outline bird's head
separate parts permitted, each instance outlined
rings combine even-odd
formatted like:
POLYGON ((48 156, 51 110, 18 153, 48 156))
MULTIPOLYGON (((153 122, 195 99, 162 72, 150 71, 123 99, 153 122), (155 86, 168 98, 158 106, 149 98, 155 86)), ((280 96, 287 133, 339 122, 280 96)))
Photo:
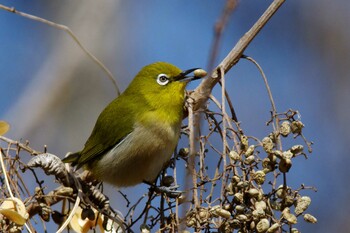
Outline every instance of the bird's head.
POLYGON ((206 72, 198 68, 189 69, 184 71, 173 65, 165 62, 158 62, 145 66, 141 70, 130 84, 126 91, 131 92, 135 94, 140 94, 144 96, 150 102, 157 104, 157 103, 162 105, 171 103, 178 104, 177 102, 183 102, 184 95, 184 91, 186 86, 190 81, 198 79, 204 77, 206 74, 206 72), (192 76, 191 73, 195 73, 192 76))

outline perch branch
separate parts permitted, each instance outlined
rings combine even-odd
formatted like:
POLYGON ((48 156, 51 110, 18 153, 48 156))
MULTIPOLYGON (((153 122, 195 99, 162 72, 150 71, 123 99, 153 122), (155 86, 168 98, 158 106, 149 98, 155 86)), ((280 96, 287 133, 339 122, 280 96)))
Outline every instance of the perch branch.
POLYGON ((194 101, 193 110, 197 110, 203 107, 208 99, 212 89, 219 81, 219 75, 218 71, 221 67, 225 74, 239 61, 243 53, 247 47, 252 41, 255 37, 277 11, 281 5, 286 1, 284 0, 274 0, 271 4, 257 21, 247 33, 239 40, 235 46, 216 68, 214 70, 210 76, 202 81, 200 85, 192 92, 190 96, 194 101))

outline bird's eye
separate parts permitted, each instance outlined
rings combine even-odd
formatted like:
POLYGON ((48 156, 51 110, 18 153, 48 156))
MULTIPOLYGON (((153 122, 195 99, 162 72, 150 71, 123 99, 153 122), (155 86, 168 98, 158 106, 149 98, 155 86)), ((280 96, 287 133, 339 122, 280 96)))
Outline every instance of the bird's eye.
POLYGON ((159 74, 157 77, 157 83, 160 85, 166 85, 169 81, 169 79, 167 75, 165 74, 159 74))

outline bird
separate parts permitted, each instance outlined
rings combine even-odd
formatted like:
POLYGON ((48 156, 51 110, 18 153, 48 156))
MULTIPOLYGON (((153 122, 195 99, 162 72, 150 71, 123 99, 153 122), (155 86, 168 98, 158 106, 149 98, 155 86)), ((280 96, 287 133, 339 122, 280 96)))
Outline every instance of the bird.
POLYGON ((91 172, 95 179, 120 187, 132 186, 142 183, 154 183, 159 174, 171 157, 179 140, 184 109, 186 85, 191 81, 204 77, 207 73, 199 67, 183 71, 179 68, 169 63, 163 62, 156 62, 143 67, 137 74, 123 93, 108 104, 100 114, 91 133, 82 150, 68 155, 62 161, 70 164, 78 169, 82 167, 91 172), (190 75, 193 71, 194 75, 190 75))

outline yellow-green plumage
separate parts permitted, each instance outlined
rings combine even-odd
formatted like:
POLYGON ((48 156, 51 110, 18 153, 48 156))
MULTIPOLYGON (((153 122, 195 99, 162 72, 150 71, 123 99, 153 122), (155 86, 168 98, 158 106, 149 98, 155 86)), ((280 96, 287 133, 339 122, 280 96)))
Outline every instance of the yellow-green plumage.
POLYGON ((184 104, 184 91, 188 81, 183 81, 185 77, 179 68, 164 62, 157 62, 143 68, 136 76, 127 89, 104 109, 98 118, 91 135, 87 141, 83 150, 69 156, 62 161, 71 162, 79 167, 83 166, 92 172, 97 179, 119 186, 131 186, 146 181, 153 182, 165 164, 170 158, 179 138, 184 104), (160 74, 167 75, 160 78, 160 74), (169 78, 167 83, 164 77, 169 78))

